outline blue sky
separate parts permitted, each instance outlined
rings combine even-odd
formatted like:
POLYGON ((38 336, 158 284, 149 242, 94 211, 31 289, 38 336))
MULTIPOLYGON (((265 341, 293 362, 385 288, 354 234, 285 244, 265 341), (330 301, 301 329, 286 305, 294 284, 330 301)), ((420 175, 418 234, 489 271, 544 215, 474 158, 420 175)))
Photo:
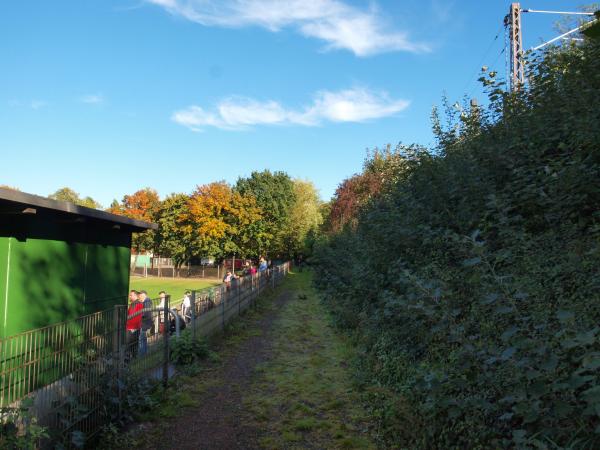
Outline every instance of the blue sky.
MULTIPOLYGON (((27 192, 45 196, 65 185, 106 205, 148 185, 164 196, 172 192, 191 192, 197 185, 219 180, 232 182, 256 169, 284 170, 294 177, 312 180, 327 201, 340 181, 359 171, 367 149, 400 142, 431 144, 430 113, 445 93, 452 103, 465 95, 482 97, 476 80, 480 66, 487 65, 505 74, 503 18, 509 7, 509 1, 396 0, 392 1, 308 0, 107 0, 35 1, 3 1, 0 6, 0 155, 3 167, 0 182, 27 192)), ((523 18, 525 48, 557 35, 552 26, 557 16, 527 14, 523 18)), ((575 10, 580 3, 571 1, 534 0, 520 3, 525 8, 575 10)))

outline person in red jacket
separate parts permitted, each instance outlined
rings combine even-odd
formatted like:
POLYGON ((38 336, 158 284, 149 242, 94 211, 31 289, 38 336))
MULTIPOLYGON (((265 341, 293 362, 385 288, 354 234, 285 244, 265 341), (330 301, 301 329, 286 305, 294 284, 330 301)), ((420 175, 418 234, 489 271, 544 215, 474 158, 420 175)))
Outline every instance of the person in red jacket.
POLYGON ((139 301, 139 293, 135 290, 131 290, 129 296, 130 305, 127 312, 126 333, 126 342, 128 353, 130 359, 136 357, 139 343, 139 339, 142 322, 143 303, 139 301))

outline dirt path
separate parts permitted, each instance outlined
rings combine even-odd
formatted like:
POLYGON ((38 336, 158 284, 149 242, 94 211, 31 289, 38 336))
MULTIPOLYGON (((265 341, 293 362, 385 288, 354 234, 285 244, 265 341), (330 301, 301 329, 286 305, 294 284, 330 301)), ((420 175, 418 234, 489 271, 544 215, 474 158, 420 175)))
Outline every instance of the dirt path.
POLYGON ((198 406, 186 412, 175 420, 172 435, 163 436, 164 440, 145 447, 158 450, 175 449, 248 449, 259 448, 257 441, 257 430, 243 420, 243 394, 249 390, 255 368, 264 363, 271 355, 273 324, 287 302, 292 298, 292 293, 286 289, 276 297, 258 320, 246 324, 247 328, 242 334, 243 341, 230 352, 226 352, 222 364, 206 372, 211 378, 211 386, 197 397, 198 406))
POLYGON ((291 274, 272 298, 261 301, 259 308, 233 321, 232 329, 218 340, 221 344, 217 351, 221 362, 203 365, 203 369, 198 375, 176 377, 176 385, 168 390, 178 395, 181 403, 167 415, 163 405, 153 415, 153 421, 140 426, 136 443, 138 448, 162 450, 173 449, 307 449, 370 449, 375 447, 369 437, 371 425, 358 393, 354 389, 348 363, 354 352, 330 326, 327 315, 312 288, 310 274, 291 274))

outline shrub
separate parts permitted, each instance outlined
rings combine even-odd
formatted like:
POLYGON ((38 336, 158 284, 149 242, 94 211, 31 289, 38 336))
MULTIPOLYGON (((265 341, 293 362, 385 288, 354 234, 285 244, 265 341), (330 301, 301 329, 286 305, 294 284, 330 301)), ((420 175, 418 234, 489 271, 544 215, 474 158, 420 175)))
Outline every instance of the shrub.
POLYGON ((195 363, 197 360, 206 358, 209 354, 209 349, 206 340, 200 338, 194 339, 190 329, 185 329, 178 338, 173 339, 171 350, 171 360, 177 365, 189 365, 195 363))
POLYGON ((30 410, 33 403, 32 399, 26 399, 21 402, 19 407, 0 408, 0 448, 13 450, 32 450, 38 448, 41 439, 49 437, 46 428, 39 425, 30 410))
POLYGON ((472 110, 444 128, 434 116, 438 146, 433 149, 399 146, 394 155, 394 176, 360 211, 354 225, 329 236, 316 247, 317 285, 338 326, 353 334, 362 356, 357 365, 364 386, 383 386, 410 404, 412 408, 396 408, 381 400, 382 435, 391 443, 412 448, 568 447, 591 448, 600 446, 600 326, 599 277, 600 245, 600 45, 594 41, 563 51, 553 50, 531 63, 530 88, 517 93, 505 93, 493 73, 483 78, 490 92, 490 108, 472 110), (413 417, 405 418, 421 427, 410 432, 402 430, 390 416, 412 410, 413 417))

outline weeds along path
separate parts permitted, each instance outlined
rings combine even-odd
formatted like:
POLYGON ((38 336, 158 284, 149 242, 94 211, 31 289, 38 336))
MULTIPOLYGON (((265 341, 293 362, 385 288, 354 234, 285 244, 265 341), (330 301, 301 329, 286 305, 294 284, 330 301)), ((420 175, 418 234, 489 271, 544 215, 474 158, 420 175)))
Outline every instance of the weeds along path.
POLYGON ((154 420, 142 427, 142 435, 136 439, 139 448, 170 449, 204 449, 375 448, 367 437, 368 423, 358 395, 353 391, 346 363, 349 349, 328 325, 325 313, 311 287, 311 274, 293 272, 271 299, 264 300, 258 308, 235 321, 218 350, 220 362, 210 364, 194 376, 180 377, 174 389, 180 406, 154 413, 154 420))
POLYGON ((277 449, 325 449, 342 448, 363 449, 376 447, 368 438, 369 421, 367 412, 361 405, 360 396, 353 388, 347 362, 351 356, 351 349, 330 326, 324 309, 312 288, 311 274, 304 272, 290 277, 286 286, 293 295, 292 300, 285 305, 276 321, 270 334, 271 344, 271 359, 258 367, 249 391, 244 395, 244 420, 258 430, 258 448, 277 449))

